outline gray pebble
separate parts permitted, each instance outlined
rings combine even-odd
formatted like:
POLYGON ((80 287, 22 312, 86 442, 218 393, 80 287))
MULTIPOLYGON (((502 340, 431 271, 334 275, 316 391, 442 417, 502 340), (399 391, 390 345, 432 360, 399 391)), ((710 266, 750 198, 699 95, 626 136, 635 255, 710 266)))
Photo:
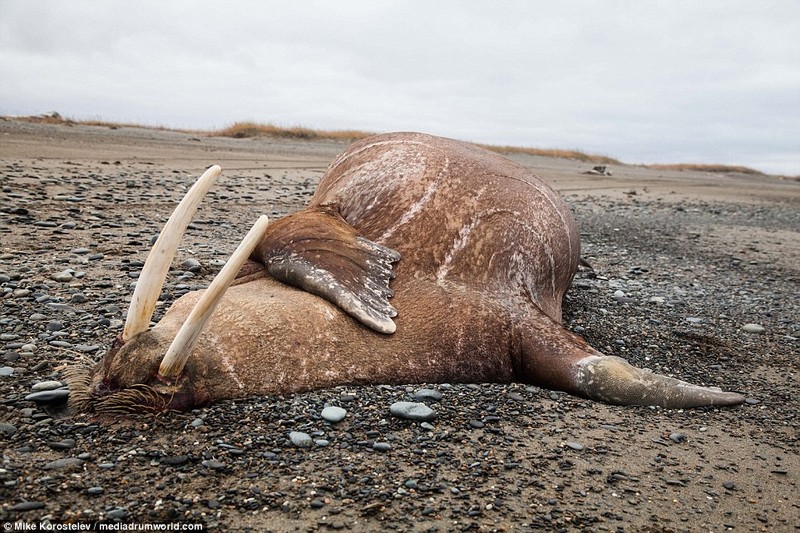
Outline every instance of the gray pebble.
POLYGON ((390 411, 392 415, 402 418, 417 421, 433 421, 437 416, 436 412, 423 403, 405 402, 395 402, 390 407, 390 411))
POLYGON ((674 432, 669 435, 669 439, 672 441, 676 443, 681 443, 686 442, 687 438, 684 434, 678 432, 674 432))
POLYGON ((372 447, 373 450, 382 452, 386 452, 391 450, 392 448, 391 444, 387 442, 375 442, 372 447))
POLYGON ((199 272, 202 268, 200 262, 196 259, 192 258, 188 258, 181 263, 181 267, 185 270, 190 272, 195 273, 199 272))
POLYGON ((76 303, 83 303, 87 301, 87 300, 86 296, 82 293, 78 292, 80 293, 76 293, 71 296, 71 302, 76 303))
POLYGON ((93 496, 102 494, 104 491, 103 487, 98 486, 94 486, 87 489, 87 494, 93 496))
POLYGON ((124 508, 116 508, 106 513, 106 517, 113 520, 121 520, 127 517, 127 510, 124 508))
POLYGON ((758 324, 749 323, 742 326, 742 331, 753 334, 766 334, 766 329, 762 326, 758 324))
POLYGON ((77 344, 73 348, 74 350, 83 353, 91 353, 96 351, 100 349, 100 345, 77 344))
POLYGON ((566 446, 574 450, 579 451, 583 450, 585 448, 584 445, 577 442, 572 441, 568 441, 567 443, 566 441, 566 446))
POLYGON ((225 468, 225 464, 215 459, 210 459, 202 461, 201 465, 207 468, 214 470, 222 470, 225 468))
POLYGON ((196 428, 201 426, 205 423, 204 422, 202 418, 196 418, 191 422, 191 426, 196 428))
POLYGON ((72 348, 72 344, 66 341, 50 341, 49 344, 56 347, 70 349, 72 348))
POLYGON ((14 373, 14 369, 13 367, 3 366, 4 367, 0 367, 0 376, 10 376, 14 373))
POLYGON ((173 456, 165 456, 160 459, 160 463, 164 465, 171 466, 179 466, 188 463, 189 459, 189 456, 185 454, 173 456))
POLYGON ((25 396, 25 400, 38 402, 41 403, 57 403, 66 401, 69 396, 69 391, 65 389, 59 389, 55 390, 52 390, 37 392, 25 396))
POLYGON ((722 485, 727 490, 732 490, 736 487, 735 486, 734 482, 730 481, 724 481, 722 485))
POLYGON ((416 390, 413 395, 415 400, 420 401, 430 400, 439 402, 442 398, 442 394, 439 390, 426 388, 416 390))
POLYGON ((57 381, 42 381, 37 383, 32 386, 32 392, 36 392, 53 390, 58 389, 64 387, 64 383, 57 381))
POLYGON ((11 423, 0 422, 0 435, 3 435, 7 437, 11 437, 16 433, 17 429, 14 425, 10 424, 11 423))
POLYGON ((77 469, 81 468, 84 464, 83 460, 76 458, 72 457, 70 458, 64 458, 55 460, 48 463, 44 465, 43 469, 48 470, 70 470, 77 469))
POLYGON ((58 282, 68 282, 73 281, 74 277, 72 273, 68 271, 63 271, 51 275, 51 279, 58 282))
MULTIPOLYGON (((45 504, 43 502, 27 501, 15 505, 10 508, 11 511, 21 512, 41 509, 45 508, 45 504)), ((9 522, 8 525, 12 525, 9 522)))
POLYGON ((307 433, 294 431, 289 433, 289 438, 291 442, 295 447, 304 448, 309 448, 313 445, 313 441, 310 435, 307 434, 307 433))
POLYGON ((328 406, 323 409, 321 413, 321 417, 328 422, 333 423, 339 422, 344 419, 347 413, 345 409, 335 406, 328 406))
POLYGON ((73 439, 64 439, 61 441, 55 442, 51 442, 48 444, 52 449, 65 450, 74 448, 76 445, 76 441, 73 439))

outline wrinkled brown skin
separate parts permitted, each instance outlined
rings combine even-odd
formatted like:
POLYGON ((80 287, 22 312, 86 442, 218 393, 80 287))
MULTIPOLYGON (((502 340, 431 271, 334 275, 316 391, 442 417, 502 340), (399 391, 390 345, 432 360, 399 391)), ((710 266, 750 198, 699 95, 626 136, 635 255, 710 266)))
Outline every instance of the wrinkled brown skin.
MULTIPOLYGON (((523 166, 472 145, 420 134, 402 133, 372 137, 352 145, 330 165, 302 217, 339 215, 364 237, 399 252, 391 302, 398 312, 396 333, 385 336, 366 327, 323 299, 266 276, 230 287, 201 336, 179 381, 170 388, 155 377, 160 359, 201 293, 196 291, 179 298, 156 326, 106 357, 92 375, 93 394, 146 382, 170 397, 172 408, 183 408, 212 401, 259 395, 282 394, 347 384, 388 384, 454 382, 525 382, 582 395, 589 395, 575 379, 575 363, 598 352, 560 326, 562 300, 579 263, 579 234, 568 208, 553 190, 523 166)), ((275 239, 291 231, 291 217, 286 217, 282 231, 268 230, 260 249, 272 247, 275 239)), ((599 398, 621 404, 612 397, 599 398)))

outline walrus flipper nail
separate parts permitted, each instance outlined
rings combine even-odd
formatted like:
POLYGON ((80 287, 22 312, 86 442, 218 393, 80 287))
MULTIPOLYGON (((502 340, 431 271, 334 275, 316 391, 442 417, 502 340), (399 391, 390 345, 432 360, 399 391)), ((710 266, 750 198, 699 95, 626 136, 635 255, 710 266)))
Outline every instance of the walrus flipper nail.
POLYGON ((394 275, 391 264, 401 259, 398 253, 363 237, 339 215, 336 207, 327 206, 294 214, 278 221, 269 228, 251 257, 264 264, 269 274, 275 278, 328 300, 365 325, 379 332, 389 334, 397 329, 393 320, 398 313, 388 300, 393 294, 389 284, 394 275))

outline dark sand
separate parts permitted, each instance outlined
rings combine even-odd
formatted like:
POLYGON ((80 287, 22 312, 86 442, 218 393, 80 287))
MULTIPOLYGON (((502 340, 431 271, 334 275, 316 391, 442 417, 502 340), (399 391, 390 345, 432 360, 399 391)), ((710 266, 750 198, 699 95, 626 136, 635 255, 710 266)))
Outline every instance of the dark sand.
POLYGON ((565 304, 565 320, 597 348, 674 376, 745 393, 750 403, 735 408, 676 411, 635 407, 613 407, 523 385, 435 385, 444 397, 430 405, 440 414, 430 429, 389 416, 390 403, 410 398, 419 387, 345 387, 296 396, 221 403, 189 413, 111 420, 74 416, 24 400, 35 382, 61 378, 60 366, 82 356, 98 359, 121 327, 137 263, 146 257, 150 241, 190 183, 211 163, 223 166, 223 178, 201 208, 178 253, 157 318, 184 285, 206 285, 215 274, 214 260, 224 260, 259 214, 278 216, 301 208, 342 143, 260 139, 233 140, 143 129, 42 125, 0 120, 0 354, 12 375, 0 375, 0 437, 2 444, 0 521, 194 522, 221 530, 284 531, 346 530, 447 531, 796 531, 800 526, 798 499, 798 353, 800 329, 800 182, 769 177, 659 171, 633 166, 612 166, 613 178, 582 175, 591 165, 575 161, 524 156, 516 158, 556 186, 573 208, 583 236, 583 251, 598 275, 579 274, 565 304), (327 447, 293 449, 287 435, 297 429, 329 442, 327 447), (348 418, 333 427, 318 416, 326 402, 347 408, 348 418), (193 280, 180 280, 180 263, 191 256, 205 267, 193 280), (51 275, 71 268, 77 275, 70 283, 53 281, 51 275), (750 322, 764 326, 765 335, 746 334, 740 328, 750 322), (390 443, 390 451, 374 451, 374 442, 390 443))

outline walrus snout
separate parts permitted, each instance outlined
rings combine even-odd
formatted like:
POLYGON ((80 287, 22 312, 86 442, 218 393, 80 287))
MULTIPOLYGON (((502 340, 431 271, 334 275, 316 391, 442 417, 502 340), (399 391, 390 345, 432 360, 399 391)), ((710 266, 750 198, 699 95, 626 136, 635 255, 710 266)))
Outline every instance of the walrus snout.
POLYGON ((155 374, 143 383, 135 383, 124 386, 114 377, 102 374, 103 361, 94 367, 84 366, 71 367, 64 375, 70 391, 69 405, 71 412, 78 413, 109 414, 158 413, 169 411, 185 411, 208 402, 208 397, 195 389, 188 376, 183 375, 166 383, 155 374))
POLYGON ((159 333, 151 330, 138 335, 129 341, 123 340, 121 336, 117 337, 109 350, 99 362, 81 361, 67 369, 64 376, 70 390, 69 407, 72 412, 103 414, 152 412, 156 413, 173 410, 186 410, 208 402, 207 396, 196 389, 190 375, 191 367, 187 366, 186 371, 173 378, 165 379, 159 375, 158 368, 170 340, 159 333))

